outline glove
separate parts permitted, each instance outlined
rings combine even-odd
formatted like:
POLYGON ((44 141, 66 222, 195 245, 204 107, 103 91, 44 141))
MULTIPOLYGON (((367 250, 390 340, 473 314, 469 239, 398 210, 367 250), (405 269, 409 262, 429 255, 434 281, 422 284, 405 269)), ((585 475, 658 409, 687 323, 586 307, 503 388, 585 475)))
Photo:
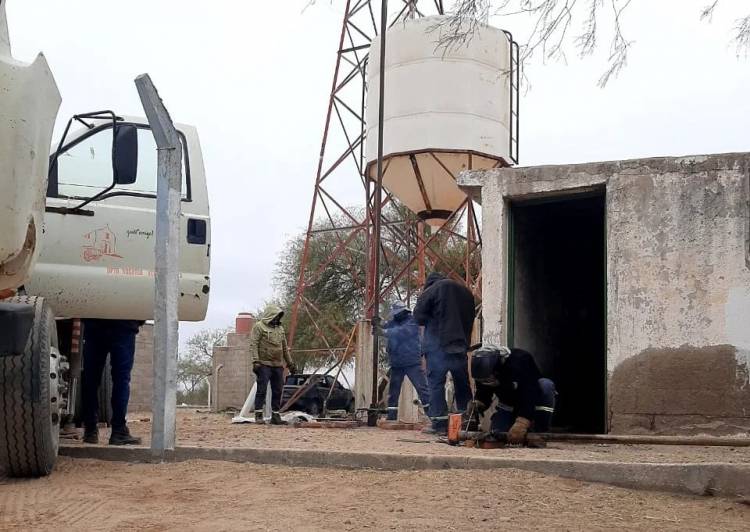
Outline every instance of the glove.
POLYGON ((257 376, 261 364, 259 361, 253 361, 252 368, 253 374, 254 372, 257 376))
POLYGON ((515 445, 523 444, 529 429, 531 422, 529 419, 519 416, 516 419, 513 425, 508 432, 508 443, 515 445))

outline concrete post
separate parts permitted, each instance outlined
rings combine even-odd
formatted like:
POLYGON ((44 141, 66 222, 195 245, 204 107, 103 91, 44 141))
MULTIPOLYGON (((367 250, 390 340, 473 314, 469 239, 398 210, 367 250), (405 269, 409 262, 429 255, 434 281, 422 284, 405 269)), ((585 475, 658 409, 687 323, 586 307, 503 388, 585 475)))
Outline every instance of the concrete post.
POLYGON ((163 457, 167 449, 174 449, 176 436, 176 378, 178 343, 179 257, 179 228, 181 203, 181 178, 182 146, 172 121, 148 74, 142 74, 134 80, 146 115, 157 145, 158 157, 155 241, 155 315, 153 368, 154 374, 153 418, 151 448, 152 454, 163 457))
POLYGON ((414 403, 417 398, 416 390, 409 379, 405 378, 402 385, 399 398, 398 413, 398 420, 405 423, 417 423, 419 420, 419 406, 414 403))
POLYGON ((366 320, 363 320, 358 323, 357 330, 357 340, 355 356, 355 383, 354 387, 355 403, 355 409, 365 408, 369 408, 372 398, 372 328, 370 322, 366 320))

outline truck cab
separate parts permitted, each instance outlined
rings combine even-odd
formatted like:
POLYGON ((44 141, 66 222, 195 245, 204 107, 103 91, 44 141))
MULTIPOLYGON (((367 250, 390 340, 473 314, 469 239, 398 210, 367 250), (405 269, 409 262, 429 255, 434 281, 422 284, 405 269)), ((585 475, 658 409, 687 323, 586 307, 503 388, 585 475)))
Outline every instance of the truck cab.
MULTIPOLYGON (((80 344, 74 340, 82 318, 145 320, 153 318, 155 283, 155 238, 157 163, 157 145, 145 119, 119 116, 111 111, 75 115, 69 122, 61 139, 48 157, 55 119, 61 100, 54 78, 42 53, 30 65, 13 59, 6 22, 5 0, 0 0, 0 207, 0 419, 0 472, 14 476, 41 476, 51 473, 57 458, 60 427, 75 416, 77 380, 81 370, 80 344)), ((203 320, 209 298, 210 228, 206 180, 198 135, 192 126, 176 125, 182 144, 182 190, 179 239, 180 273, 179 320, 203 320)))
MULTIPOLYGON (((51 157, 40 252, 26 287, 27 293, 45 298, 58 317, 149 320, 153 318, 155 221, 157 170, 157 151, 155 141, 145 118, 105 116, 98 118, 82 118, 72 120, 78 127, 70 130, 51 157), (123 136, 116 137, 113 129, 130 128, 134 130, 126 151, 134 157, 137 163, 134 183, 114 185, 113 142, 123 142, 123 136)), ((205 318, 209 297, 210 225, 206 180, 198 134, 194 127, 176 123, 183 150, 182 181, 182 203, 180 225, 180 285, 179 320, 199 321, 205 318)))

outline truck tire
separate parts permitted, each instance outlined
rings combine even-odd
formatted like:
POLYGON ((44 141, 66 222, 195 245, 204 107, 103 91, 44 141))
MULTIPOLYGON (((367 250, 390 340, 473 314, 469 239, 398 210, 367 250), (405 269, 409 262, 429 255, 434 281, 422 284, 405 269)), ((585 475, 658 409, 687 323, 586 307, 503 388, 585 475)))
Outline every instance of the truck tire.
POLYGON ((0 357, 0 460, 5 467, 7 475, 18 477, 37 477, 47 475, 51 472, 56 461, 59 442, 59 428, 65 393, 62 374, 66 370, 64 361, 58 349, 56 328, 52 311, 43 298, 27 296, 10 298, 11 302, 33 305, 34 309, 34 321, 25 352, 19 356, 0 357))

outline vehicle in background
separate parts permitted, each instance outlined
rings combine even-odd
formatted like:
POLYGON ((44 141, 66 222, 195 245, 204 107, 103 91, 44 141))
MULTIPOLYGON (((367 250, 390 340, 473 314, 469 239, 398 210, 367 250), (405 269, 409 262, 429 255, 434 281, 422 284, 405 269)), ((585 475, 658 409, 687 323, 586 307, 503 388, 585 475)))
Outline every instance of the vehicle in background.
MULTIPOLYGON (((4 0, 0 0, 0 78, 3 90, 0 96, 0 307, 0 469, 13 476, 41 476, 51 472, 57 456, 60 426, 75 415, 75 392, 81 371, 80 318, 98 318, 147 320, 153 318, 157 150, 146 119, 119 116, 110 111, 81 114, 71 118, 56 149, 48 159, 54 123, 61 100, 53 76, 42 53, 30 65, 16 60, 11 55, 4 0)), ((196 321, 204 319, 209 298, 210 232, 207 190, 199 139, 194 127, 176 124, 183 146, 183 183, 180 228, 180 284, 179 319, 196 321)))
POLYGON ((287 376, 283 390, 281 405, 285 405, 290 398, 312 378, 316 381, 310 388, 290 405, 289 409, 302 411, 316 417, 322 415, 324 403, 330 392, 327 408, 328 411, 339 410, 350 412, 354 412, 354 397, 352 392, 341 384, 331 375, 292 374, 287 376))

